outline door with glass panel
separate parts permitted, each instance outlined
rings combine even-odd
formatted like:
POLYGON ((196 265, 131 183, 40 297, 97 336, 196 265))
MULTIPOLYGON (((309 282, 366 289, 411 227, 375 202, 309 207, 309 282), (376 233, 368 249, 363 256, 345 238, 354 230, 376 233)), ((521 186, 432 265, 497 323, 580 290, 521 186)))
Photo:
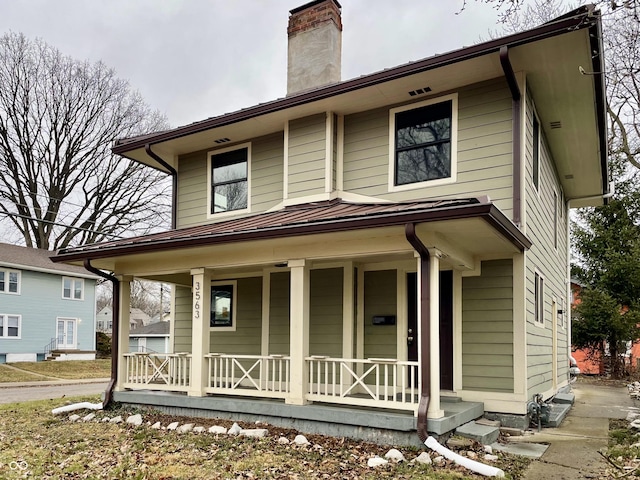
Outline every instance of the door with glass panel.
POLYGON ((57 318, 57 349, 75 349, 77 344, 76 331, 77 320, 68 318, 57 318))

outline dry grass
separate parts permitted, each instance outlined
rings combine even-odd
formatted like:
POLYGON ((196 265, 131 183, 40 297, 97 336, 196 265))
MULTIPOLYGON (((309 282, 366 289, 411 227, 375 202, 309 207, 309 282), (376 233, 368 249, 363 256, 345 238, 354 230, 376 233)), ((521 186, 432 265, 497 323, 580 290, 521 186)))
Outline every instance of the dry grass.
POLYGON ((18 382, 41 381, 49 380, 50 378, 32 374, 28 372, 20 370, 16 370, 0 363, 0 383, 18 382))
MULTIPOLYGON (((276 441, 281 434, 292 440, 296 432, 269 427, 270 436, 263 439, 177 432, 117 424, 89 422, 70 423, 65 415, 55 418, 49 411, 60 404, 59 400, 0 405, 0 478, 11 480, 19 478, 62 479, 269 479, 432 479, 444 480, 480 478, 449 464, 436 467, 408 463, 390 464, 373 470, 367 466, 367 460, 374 454, 383 455, 389 448, 349 440, 318 436, 308 436, 313 446, 282 445, 276 441), (26 470, 17 470, 20 465, 26 470)), ((179 418, 166 416, 155 412, 144 416, 152 420, 161 419, 163 424, 179 418)), ((134 411, 121 409, 97 414, 110 416, 121 414, 124 418, 134 411)), ((202 426, 224 423, 209 419, 192 419, 202 426)), ((421 453, 417 450, 401 449, 409 461, 421 453)), ((511 465, 509 457, 502 457, 499 464, 503 469, 511 465)), ((521 478, 519 471, 508 474, 508 478, 521 478)), ((96 402, 92 397, 72 400, 96 402)))
MULTIPOLYGON (((99 378, 106 378, 110 377, 110 373, 111 359, 104 359, 100 360, 57 361, 41 362, 23 362, 8 364, 25 372, 43 375, 52 379, 76 379, 99 378)), ((0 382, 30 381, 35 380, 47 380, 44 378, 34 378, 33 374, 29 378, 14 380, 8 380, 2 375, 0 382)))

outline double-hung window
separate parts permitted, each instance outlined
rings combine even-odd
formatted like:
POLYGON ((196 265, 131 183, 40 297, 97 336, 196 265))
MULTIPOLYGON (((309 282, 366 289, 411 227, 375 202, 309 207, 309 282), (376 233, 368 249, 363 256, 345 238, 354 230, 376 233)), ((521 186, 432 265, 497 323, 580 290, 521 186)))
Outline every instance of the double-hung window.
POLYGON ((82 279, 67 277, 63 277, 62 281, 63 285, 63 293, 62 295, 64 299, 83 300, 84 280, 82 279))
POLYGON ((0 338, 14 338, 19 339, 21 334, 20 330, 21 324, 21 319, 20 315, 4 314, 0 314, 0 338))
POLYGON ((0 269, 0 293, 20 294, 20 271, 4 269, 0 269))
POLYGON ((217 214, 225 212, 249 209, 249 181, 250 159, 250 145, 246 144, 228 149, 214 151, 209 153, 210 200, 210 214, 217 214))
POLYGON ((445 97, 396 108, 390 110, 390 151, 392 159, 390 173, 390 190, 398 190, 454 181, 456 172, 457 112, 457 96, 452 95, 445 97))

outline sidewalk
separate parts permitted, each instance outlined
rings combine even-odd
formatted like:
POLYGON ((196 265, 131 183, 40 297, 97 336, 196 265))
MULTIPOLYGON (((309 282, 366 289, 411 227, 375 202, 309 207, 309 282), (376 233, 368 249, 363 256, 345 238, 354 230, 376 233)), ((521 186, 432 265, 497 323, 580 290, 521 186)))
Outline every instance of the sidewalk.
POLYGON ((15 382, 10 382, 0 383, 0 389, 5 388, 34 387, 54 386, 65 385, 90 384, 97 383, 108 383, 111 378, 89 378, 87 379, 55 379, 43 381, 15 382))
POLYGON ((526 442, 549 443, 549 447, 541 458, 531 464, 524 478, 528 480, 545 480, 552 479, 563 480, 594 479, 600 478, 607 466, 606 462, 598 452, 605 449, 608 443, 609 418, 626 418, 629 411, 638 411, 626 388, 584 383, 575 383, 572 389, 576 397, 574 406, 559 428, 546 428, 532 436, 526 438, 526 442))

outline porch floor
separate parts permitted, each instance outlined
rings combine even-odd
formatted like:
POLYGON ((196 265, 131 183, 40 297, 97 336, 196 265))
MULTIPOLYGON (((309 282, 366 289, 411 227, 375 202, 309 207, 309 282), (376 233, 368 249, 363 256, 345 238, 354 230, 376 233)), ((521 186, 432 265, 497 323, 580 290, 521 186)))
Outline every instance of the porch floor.
MULTIPOLYGON (((412 412, 317 403, 302 406, 285 404, 282 400, 219 396, 191 397, 183 393, 143 390, 113 392, 113 399, 120 403, 154 408, 173 415, 225 419, 249 422, 262 421, 279 427, 292 428, 304 433, 353 438, 385 445, 422 445, 416 433, 417 420, 412 412)), ((483 415, 484 409, 482 402, 463 402, 458 397, 442 396, 440 405, 445 414, 441 419, 428 419, 428 431, 436 436, 440 436, 483 415)))

